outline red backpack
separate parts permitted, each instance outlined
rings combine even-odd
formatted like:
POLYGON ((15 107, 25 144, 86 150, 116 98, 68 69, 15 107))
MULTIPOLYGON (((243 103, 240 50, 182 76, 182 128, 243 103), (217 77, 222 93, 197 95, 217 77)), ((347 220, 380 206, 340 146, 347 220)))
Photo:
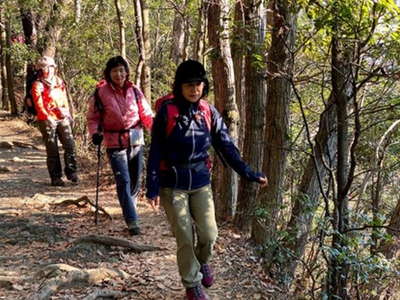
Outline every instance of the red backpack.
MULTIPOLYGON (((155 103, 155 109, 157 113, 163 104, 167 105, 167 118, 166 133, 168 137, 172 132, 180 115, 179 110, 176 104, 171 101, 174 97, 172 93, 169 94, 158 99, 155 103)), ((199 118, 204 118, 207 127, 209 131, 211 131, 212 123, 212 114, 209 103, 206 101, 201 99, 199 102, 199 107, 200 114, 199 118)))

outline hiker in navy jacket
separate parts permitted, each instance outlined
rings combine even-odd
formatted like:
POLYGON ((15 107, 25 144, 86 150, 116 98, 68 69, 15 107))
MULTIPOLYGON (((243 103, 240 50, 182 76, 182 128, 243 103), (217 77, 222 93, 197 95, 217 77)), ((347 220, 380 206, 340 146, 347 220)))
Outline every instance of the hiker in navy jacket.
POLYGON ((240 175, 251 181, 257 182, 263 186, 267 186, 267 179, 265 175, 252 171, 248 165, 242 160, 239 153, 230 136, 221 116, 215 108, 204 100, 207 94, 209 85, 203 65, 197 61, 189 60, 179 65, 176 72, 172 99, 167 99, 160 107, 153 124, 152 139, 148 161, 147 174, 147 198, 151 205, 156 209, 160 199, 166 213, 177 242, 177 259, 179 271, 188 299, 208 299, 201 285, 209 288, 213 283, 213 276, 211 268, 208 264, 211 257, 213 245, 217 236, 217 226, 216 222, 210 182, 210 163, 208 151, 211 145, 221 154, 226 162, 240 175), (193 245, 192 219, 195 223, 198 240, 196 247, 193 245))

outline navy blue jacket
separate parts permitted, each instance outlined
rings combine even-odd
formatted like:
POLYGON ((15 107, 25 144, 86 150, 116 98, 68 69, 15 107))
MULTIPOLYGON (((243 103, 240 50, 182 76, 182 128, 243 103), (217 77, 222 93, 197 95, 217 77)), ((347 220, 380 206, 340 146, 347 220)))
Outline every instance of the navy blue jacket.
POLYGON ((155 118, 152 130, 152 139, 151 143, 147 169, 147 190, 146 197, 151 198, 158 196, 160 187, 167 187, 185 190, 191 190, 200 188, 210 183, 210 172, 206 162, 209 157, 208 151, 211 145, 221 154, 226 162, 240 175, 251 181, 258 181, 259 177, 263 177, 263 174, 254 172, 241 158, 239 151, 229 135, 228 130, 221 116, 214 106, 210 105, 212 120, 211 133, 208 128, 204 117, 199 118, 198 102, 194 103, 184 100, 172 99, 178 106, 180 115, 173 130, 168 137, 166 133, 167 117, 167 103, 162 105, 155 118), (164 170, 160 170, 160 162, 165 161, 168 167, 164 170))

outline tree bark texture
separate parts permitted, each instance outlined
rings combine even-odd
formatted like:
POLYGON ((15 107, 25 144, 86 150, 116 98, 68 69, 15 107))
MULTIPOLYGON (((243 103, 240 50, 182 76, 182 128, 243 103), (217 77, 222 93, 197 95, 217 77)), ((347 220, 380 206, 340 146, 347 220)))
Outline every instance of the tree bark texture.
POLYGON ((80 22, 81 16, 81 0, 74 0, 75 16, 75 22, 78 23, 80 22))
POLYGON ((136 66, 135 79, 135 83, 137 86, 141 86, 141 80, 143 67, 146 54, 145 55, 143 36, 143 23, 142 14, 141 1, 139 0, 133 0, 134 7, 135 13, 135 32, 138 49, 139 54, 138 57, 138 62, 136 66))
POLYGON ((195 46, 194 45, 193 55, 193 59, 201 62, 205 65, 204 57, 203 52, 204 54, 206 32, 207 24, 207 19, 208 3, 205 1, 201 1, 201 4, 199 9, 199 13, 197 25, 195 38, 193 42, 195 46))
MULTIPOLYGON (((349 89, 351 68, 350 64, 352 55, 350 47, 343 45, 347 42, 334 35, 332 39, 332 90, 336 105, 337 139, 337 165, 336 172, 337 194, 334 198, 333 225, 334 234, 332 240, 332 248, 340 252, 346 247, 346 241, 345 232, 348 227, 348 184, 350 147, 349 144, 349 132, 348 109, 349 95, 353 94, 349 89)), ((330 256, 330 263, 328 273, 328 286, 329 294, 332 299, 339 297, 342 299, 348 299, 347 289, 348 273, 349 266, 345 260, 339 260, 337 256, 330 256)))
POLYGON ((263 166, 263 170, 269 180, 269 184, 265 191, 259 197, 260 207, 266 211, 266 216, 265 220, 254 222, 252 234, 256 242, 260 244, 264 244, 274 239, 279 218, 279 212, 282 202, 282 189, 289 142, 288 128, 289 126, 289 105, 291 93, 290 81, 287 78, 291 76, 292 68, 291 51, 294 45, 295 22, 294 17, 290 11, 290 7, 288 1, 280 0, 272 0, 269 7, 272 11, 272 17, 271 22, 272 30, 271 45, 269 49, 267 61, 267 93, 266 116, 266 126, 264 139, 265 143, 263 166))
MULTIPOLYGON (((232 51, 232 56, 234 67, 235 78, 236 100, 240 117, 240 120, 238 136, 238 146, 242 153, 243 148, 243 144, 245 135, 246 117, 245 88, 245 57, 247 40, 245 26, 245 22, 244 5, 243 1, 237 1, 235 5, 234 22, 232 41, 231 45, 232 51)), ((245 161, 247 159, 245 155, 244 157, 245 161)))
MULTIPOLYGON (((7 79, 6 58, 5 52, 4 50, 6 46, 6 31, 4 27, 0 25, 0 41, 1 69, 1 84, 2 90, 1 88, 2 94, 2 108, 7 111, 9 110, 10 106, 9 107, 8 92, 7 79)), ((0 8, 0 23, 4 23, 5 19, 4 18, 4 13, 3 8, 0 8)))
MULTIPOLYGON (((18 110, 15 96, 14 91, 14 76, 13 78, 14 69, 13 69, 11 53, 7 52, 5 56, 5 64, 6 68, 8 99, 10 111, 12 115, 16 115, 18 114, 18 110)), ((6 42, 6 46, 9 50, 11 47, 11 25, 9 21, 10 20, 5 20, 6 42)))
POLYGON ((185 51, 186 29, 186 21, 185 17, 182 12, 187 4, 187 0, 184 0, 181 6, 176 8, 173 26, 172 37, 172 44, 170 56, 171 60, 176 64, 174 65, 179 65, 185 58, 185 51))
MULTIPOLYGON (((262 164, 264 144, 261 138, 264 134, 265 124, 265 112, 266 96, 267 90, 265 76, 265 62, 266 52, 263 46, 265 35, 265 24, 264 20, 266 13, 262 4, 258 1, 249 0, 244 2, 244 14, 246 33, 246 37, 248 44, 245 59, 245 104, 247 120, 244 141, 244 158, 254 170, 262 170, 262 164), (264 58, 255 62, 260 57, 264 58)), ((235 223, 243 232, 250 233, 252 221, 255 215, 257 194, 259 188, 257 184, 243 180, 240 182, 238 207, 238 212, 235 218, 235 223)))
POLYGON ((39 51, 42 55, 46 56, 55 57, 56 50, 57 44, 61 36, 62 28, 60 21, 63 17, 66 12, 63 7, 67 0, 55 0, 53 3, 49 19, 44 30, 45 35, 43 35, 42 40, 39 46, 39 51))
POLYGON ((114 0, 114 4, 115 4, 118 21, 119 29, 120 50, 120 53, 122 57, 126 59, 126 49, 125 30, 126 26, 124 18, 122 11, 121 4, 119 0, 114 0))
POLYGON ((150 31, 149 26, 150 26, 149 21, 149 9, 146 0, 140 0, 142 16, 143 25, 142 30, 143 39, 144 53, 144 63, 142 72, 141 77, 141 86, 145 97, 150 101, 151 97, 151 69, 150 65, 151 51, 151 46, 149 32, 150 31))
POLYGON ((283 248, 288 250, 290 254, 287 259, 280 264, 279 268, 281 274, 291 281, 294 277, 295 272, 299 261, 303 255, 311 229, 313 218, 320 203, 319 199, 321 194, 322 184, 325 181, 328 171, 325 165, 334 162, 337 144, 336 119, 336 106, 334 100, 331 94, 328 101, 327 107, 320 117, 318 131, 314 139, 312 155, 308 160, 306 167, 302 175, 300 184, 297 190, 297 194, 294 200, 294 205, 291 214, 290 220, 287 226, 288 237, 283 242, 283 248))
MULTIPOLYGON (((37 50, 37 31, 35 19, 36 19, 34 13, 29 9, 25 7, 21 6, 20 10, 22 25, 25 38, 25 43, 33 53, 37 50)), ((26 81, 25 85, 26 89, 28 88, 28 79, 32 77, 35 70, 35 62, 31 61, 27 63, 26 72, 26 81)), ((29 94, 27 89, 24 94, 29 94)))
POLYGON ((390 259, 395 258, 399 258, 400 254, 399 249, 400 251, 400 200, 399 198, 397 204, 391 214, 389 225, 389 229, 386 231, 394 238, 391 240, 383 242, 380 248, 381 252, 385 255, 386 258, 390 259))
MULTIPOLYGON (((232 139, 237 143, 238 135, 238 127, 239 115, 235 98, 235 84, 233 64, 230 46, 228 22, 229 3, 227 0, 211 2, 208 13, 208 28, 210 44, 214 52, 212 56, 212 71, 214 82, 215 100, 215 104, 217 108, 222 114, 227 125, 232 139)), ((214 166, 213 179, 214 197, 216 201, 216 206, 217 216, 222 219, 230 218, 234 216, 236 207, 238 184, 238 175, 230 168, 223 168, 222 164, 216 159, 214 166)))

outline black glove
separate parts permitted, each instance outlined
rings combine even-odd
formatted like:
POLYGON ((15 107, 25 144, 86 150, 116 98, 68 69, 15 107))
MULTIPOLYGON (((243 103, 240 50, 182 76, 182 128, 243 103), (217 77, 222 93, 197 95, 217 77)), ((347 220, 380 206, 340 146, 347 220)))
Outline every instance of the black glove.
POLYGON ((94 133, 92 136, 92 141, 94 145, 100 145, 103 139, 103 135, 98 133, 94 133))

